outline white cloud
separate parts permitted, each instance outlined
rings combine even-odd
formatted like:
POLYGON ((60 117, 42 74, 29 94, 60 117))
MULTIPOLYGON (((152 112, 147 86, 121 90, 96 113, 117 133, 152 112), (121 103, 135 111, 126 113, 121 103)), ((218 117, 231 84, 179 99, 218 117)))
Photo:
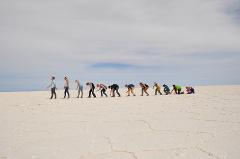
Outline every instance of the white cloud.
MULTIPOLYGON (((237 12, 229 12, 236 4, 240 4, 238 0, 185 0, 181 1, 177 0, 124 0, 120 1, 104 0, 64 0, 60 1, 54 0, 49 1, 45 0, 38 0, 34 1, 30 0, 9 0, 0 2, 0 46, 1 52, 0 67, 0 72, 6 73, 27 72, 31 73, 36 71, 43 75, 45 71, 56 72, 60 71, 67 72, 67 70, 79 68, 78 70, 87 74, 88 70, 87 66, 100 61, 107 62, 122 62, 149 67, 156 67, 156 63, 175 63, 174 55, 183 55, 188 54, 195 55, 207 53, 214 54, 223 53, 229 53, 236 54, 237 59, 240 51, 240 29, 239 24, 234 17, 239 17, 230 14, 240 14, 237 12)), ((199 63, 198 59, 193 58, 194 63, 199 63)))

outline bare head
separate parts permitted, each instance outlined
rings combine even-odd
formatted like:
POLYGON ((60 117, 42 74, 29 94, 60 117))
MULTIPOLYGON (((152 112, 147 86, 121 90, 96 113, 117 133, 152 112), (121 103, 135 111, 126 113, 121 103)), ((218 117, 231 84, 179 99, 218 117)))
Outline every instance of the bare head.
POLYGON ((53 76, 50 78, 53 80, 56 78, 53 76))

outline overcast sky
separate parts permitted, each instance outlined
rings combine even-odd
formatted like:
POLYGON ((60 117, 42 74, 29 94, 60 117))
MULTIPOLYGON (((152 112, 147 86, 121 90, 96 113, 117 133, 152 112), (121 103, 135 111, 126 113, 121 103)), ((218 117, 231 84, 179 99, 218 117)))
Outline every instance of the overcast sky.
POLYGON ((151 83, 156 81, 161 83, 187 85, 201 85, 240 84, 240 0, 123 0, 119 1, 109 0, 0 0, 0 91, 33 90, 42 90, 48 85, 51 75, 56 75, 58 88, 63 88, 63 76, 70 76, 71 88, 75 87, 73 80, 78 79, 83 82, 90 81, 107 83, 118 83, 122 86, 126 83, 137 83, 141 81, 151 83))

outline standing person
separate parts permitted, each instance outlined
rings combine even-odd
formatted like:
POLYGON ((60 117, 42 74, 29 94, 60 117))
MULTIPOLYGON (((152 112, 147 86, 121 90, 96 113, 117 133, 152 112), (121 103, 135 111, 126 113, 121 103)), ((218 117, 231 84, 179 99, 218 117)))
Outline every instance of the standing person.
POLYGON ((170 94, 170 90, 168 86, 165 84, 162 86, 164 87, 164 91, 166 95, 170 94))
POLYGON ((155 87, 155 94, 156 96, 159 92, 160 96, 161 94, 162 96, 161 89, 160 85, 156 82, 154 82, 153 90, 155 87))
POLYGON ((113 85, 107 87, 112 90, 110 92, 110 97, 112 94, 112 97, 115 97, 115 90, 116 92, 120 98, 121 96, 118 90, 119 90, 119 86, 117 84, 113 84, 113 85))
POLYGON ((76 85, 77 83, 77 88, 76 88, 78 91, 78 95, 77 97, 78 99, 81 93, 81 98, 83 98, 83 87, 80 83, 79 80, 75 80, 76 85))
POLYGON ((100 89, 101 93, 101 97, 103 97, 104 94, 107 98, 108 97, 106 93, 107 88, 108 87, 103 84, 97 84, 98 89, 99 87, 98 92, 100 89))
POLYGON ((96 96, 94 92, 95 88, 95 85, 91 82, 87 82, 86 85, 89 86, 90 86, 89 94, 88 98, 92 98, 91 97, 92 94, 95 99, 96 97, 96 96))
POLYGON ((173 85, 173 90, 172 88, 171 95, 174 90, 175 94, 183 94, 183 92, 181 92, 181 88, 182 90, 181 86, 177 85, 173 85))
POLYGON ((69 81, 67 77, 64 77, 64 82, 65 80, 64 87, 64 99, 66 96, 66 94, 68 94, 68 98, 70 98, 69 89, 69 81))
POLYGON ((140 87, 142 88, 142 92, 141 96, 143 96, 143 93, 146 93, 148 97, 149 95, 149 93, 147 91, 149 87, 148 85, 143 83, 139 83, 140 87))
POLYGON ((136 96, 134 92, 134 87, 136 87, 132 84, 126 84, 125 87, 129 89, 128 90, 127 92, 129 97, 131 92, 132 93, 134 97, 135 96, 136 96))
POLYGON ((57 98, 56 91, 56 87, 55 78, 53 75, 51 78, 51 84, 46 88, 51 88, 51 95, 50 99, 54 98, 53 97, 54 95, 55 100, 57 98))

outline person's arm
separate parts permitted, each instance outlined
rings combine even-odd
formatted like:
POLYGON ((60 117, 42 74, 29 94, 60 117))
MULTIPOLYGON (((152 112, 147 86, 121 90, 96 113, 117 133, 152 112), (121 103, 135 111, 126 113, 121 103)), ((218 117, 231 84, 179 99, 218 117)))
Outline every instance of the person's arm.
POLYGON ((52 81, 50 85, 46 87, 47 89, 51 87, 53 83, 52 81))
POLYGON ((110 96, 112 96, 112 88, 110 88, 110 96))
POLYGON ((172 92, 176 89, 173 88, 170 94, 172 94, 172 92))
POLYGON ((99 88, 95 91, 100 91, 102 89, 100 87, 96 87, 99 88))

